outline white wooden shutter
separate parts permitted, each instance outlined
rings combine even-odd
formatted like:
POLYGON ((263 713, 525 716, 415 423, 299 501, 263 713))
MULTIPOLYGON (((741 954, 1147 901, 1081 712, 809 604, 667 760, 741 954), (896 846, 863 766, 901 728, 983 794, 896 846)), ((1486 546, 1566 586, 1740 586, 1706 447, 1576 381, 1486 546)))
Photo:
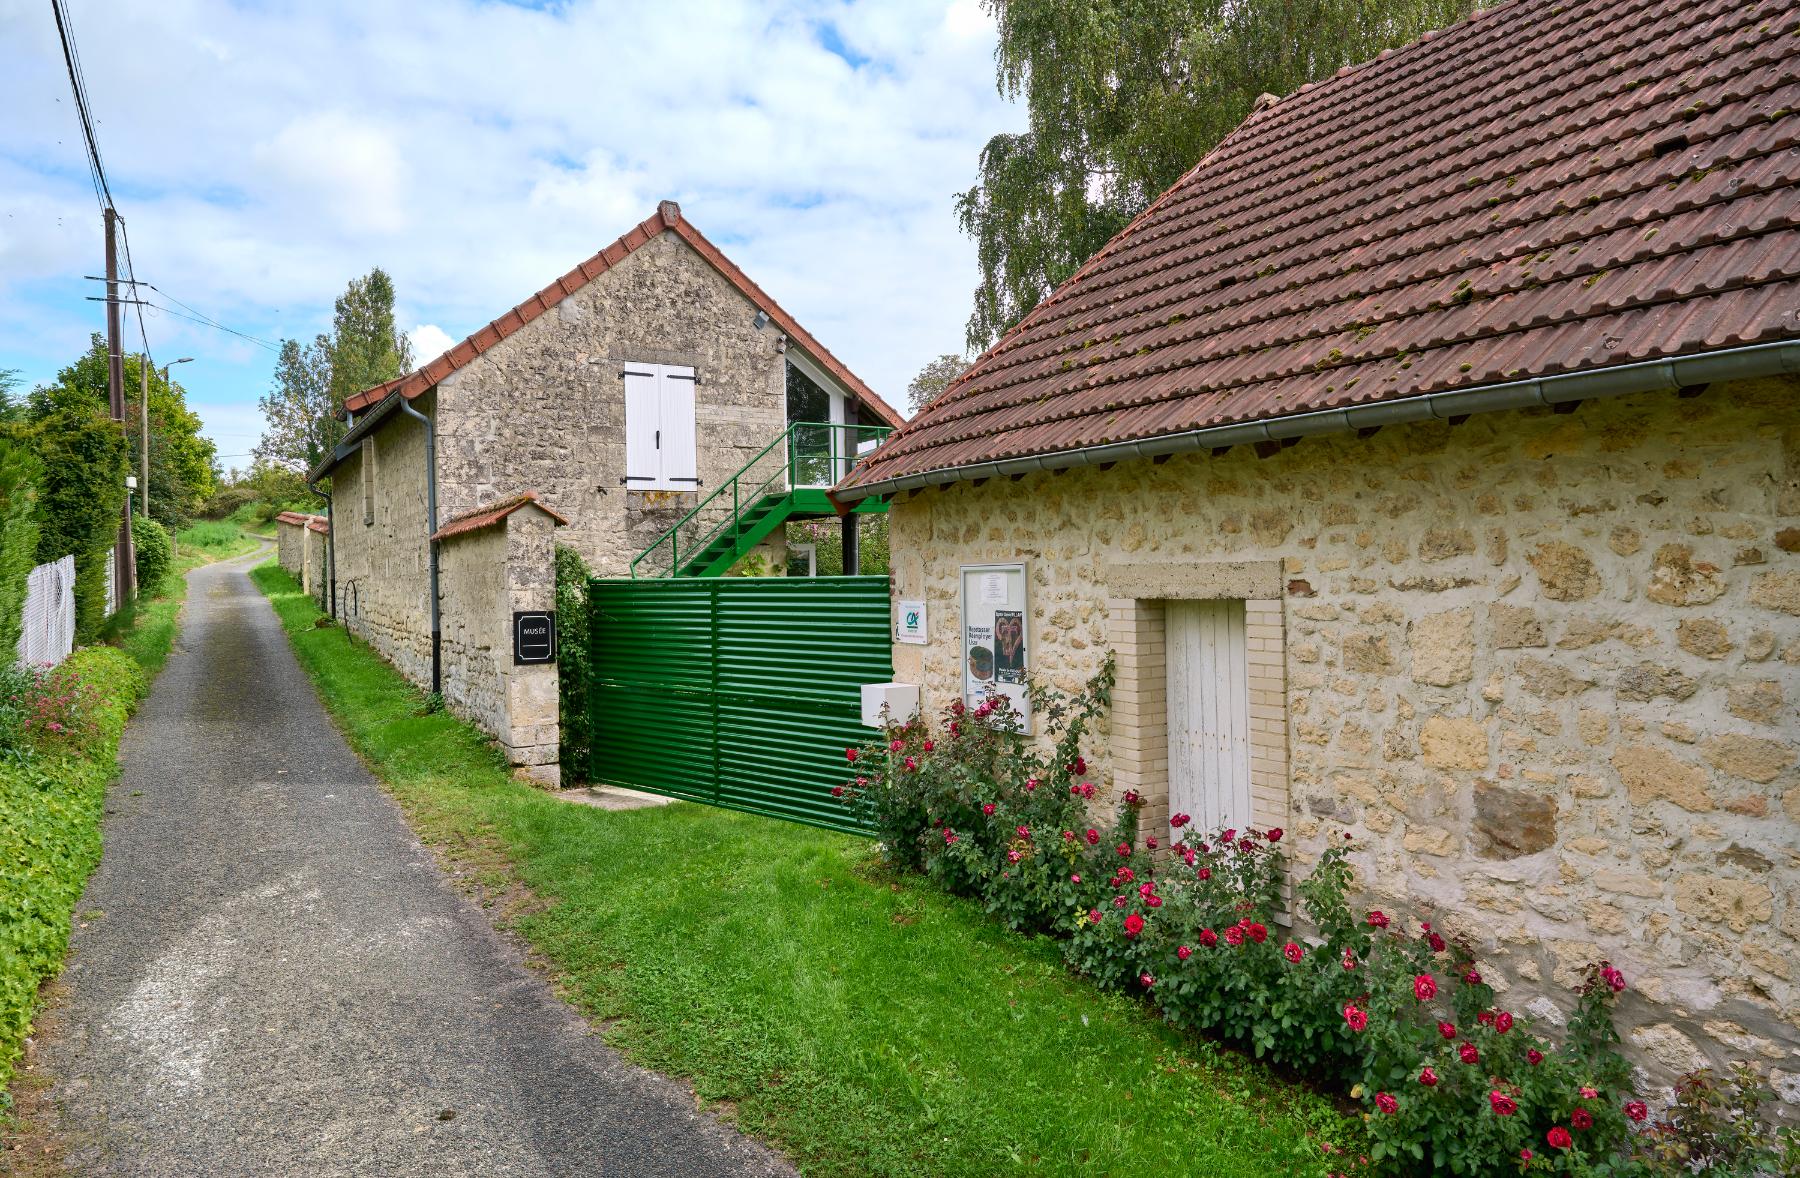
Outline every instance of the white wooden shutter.
POLYGON ((624 368, 626 453, 625 476, 627 489, 656 489, 662 486, 662 462, 657 440, 660 427, 659 387, 660 383, 657 365, 628 365, 624 368))
POLYGON ((696 424, 696 372, 692 367, 660 366, 659 383, 661 478, 667 489, 692 490, 698 488, 696 424))
POLYGON ((1168 733, 1171 813, 1188 813, 1198 829, 1209 832, 1224 826, 1246 827, 1251 824, 1245 607, 1243 601, 1171 601, 1165 606, 1168 689, 1168 733))

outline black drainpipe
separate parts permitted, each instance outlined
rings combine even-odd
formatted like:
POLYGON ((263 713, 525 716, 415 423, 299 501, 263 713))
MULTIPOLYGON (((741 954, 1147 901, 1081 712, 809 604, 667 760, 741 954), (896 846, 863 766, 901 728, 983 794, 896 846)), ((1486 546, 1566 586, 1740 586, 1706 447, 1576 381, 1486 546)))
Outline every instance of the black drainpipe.
POLYGON ((431 690, 434 695, 441 694, 441 636, 439 602, 439 541, 434 537, 438 529, 435 466, 435 431, 432 418, 419 412, 402 396, 399 405, 400 410, 423 423, 426 433, 427 459, 426 467, 428 504, 429 566, 430 623, 431 635, 431 690))
POLYGON ((315 481, 309 478, 307 486, 310 491, 324 499, 327 504, 327 566, 329 613, 334 619, 338 616, 335 571, 335 537, 333 512, 334 502, 332 495, 319 489, 315 481))

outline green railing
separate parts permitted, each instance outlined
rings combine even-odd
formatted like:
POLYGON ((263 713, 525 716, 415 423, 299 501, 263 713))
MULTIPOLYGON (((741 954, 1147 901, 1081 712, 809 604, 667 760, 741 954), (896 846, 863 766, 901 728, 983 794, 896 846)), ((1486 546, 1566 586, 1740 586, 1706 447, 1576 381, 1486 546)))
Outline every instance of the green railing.
POLYGON ((685 565, 708 551, 723 539, 734 539, 749 525, 745 516, 767 506, 765 501, 800 487, 830 487, 843 478, 870 448, 893 431, 884 425, 793 422, 767 446, 697 504, 630 563, 632 579, 668 577, 679 574, 685 565))

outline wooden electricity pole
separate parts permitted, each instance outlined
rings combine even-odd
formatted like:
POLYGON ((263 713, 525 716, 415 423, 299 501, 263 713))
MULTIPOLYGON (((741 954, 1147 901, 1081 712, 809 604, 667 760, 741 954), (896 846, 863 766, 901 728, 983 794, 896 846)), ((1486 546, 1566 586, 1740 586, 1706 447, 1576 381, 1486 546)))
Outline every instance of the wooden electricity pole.
MULTIPOLYGON (((124 430, 125 406, 123 387, 123 358, 121 350, 121 310, 118 293, 117 212, 108 204, 104 209, 107 347, 108 351, 108 387, 111 418, 124 430)), ((129 599, 135 597, 135 566, 132 542, 130 504, 128 496, 121 504, 120 521, 114 552, 115 606, 121 606, 129 599)))

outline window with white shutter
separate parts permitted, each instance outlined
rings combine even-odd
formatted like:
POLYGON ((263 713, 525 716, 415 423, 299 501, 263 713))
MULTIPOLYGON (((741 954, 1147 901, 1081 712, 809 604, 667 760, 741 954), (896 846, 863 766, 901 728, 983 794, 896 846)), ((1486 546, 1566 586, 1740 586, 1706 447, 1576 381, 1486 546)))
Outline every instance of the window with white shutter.
POLYGON ((692 367, 654 364, 625 364, 623 371, 626 418, 626 487, 641 490, 693 490, 698 488, 695 398, 696 373, 692 367))

